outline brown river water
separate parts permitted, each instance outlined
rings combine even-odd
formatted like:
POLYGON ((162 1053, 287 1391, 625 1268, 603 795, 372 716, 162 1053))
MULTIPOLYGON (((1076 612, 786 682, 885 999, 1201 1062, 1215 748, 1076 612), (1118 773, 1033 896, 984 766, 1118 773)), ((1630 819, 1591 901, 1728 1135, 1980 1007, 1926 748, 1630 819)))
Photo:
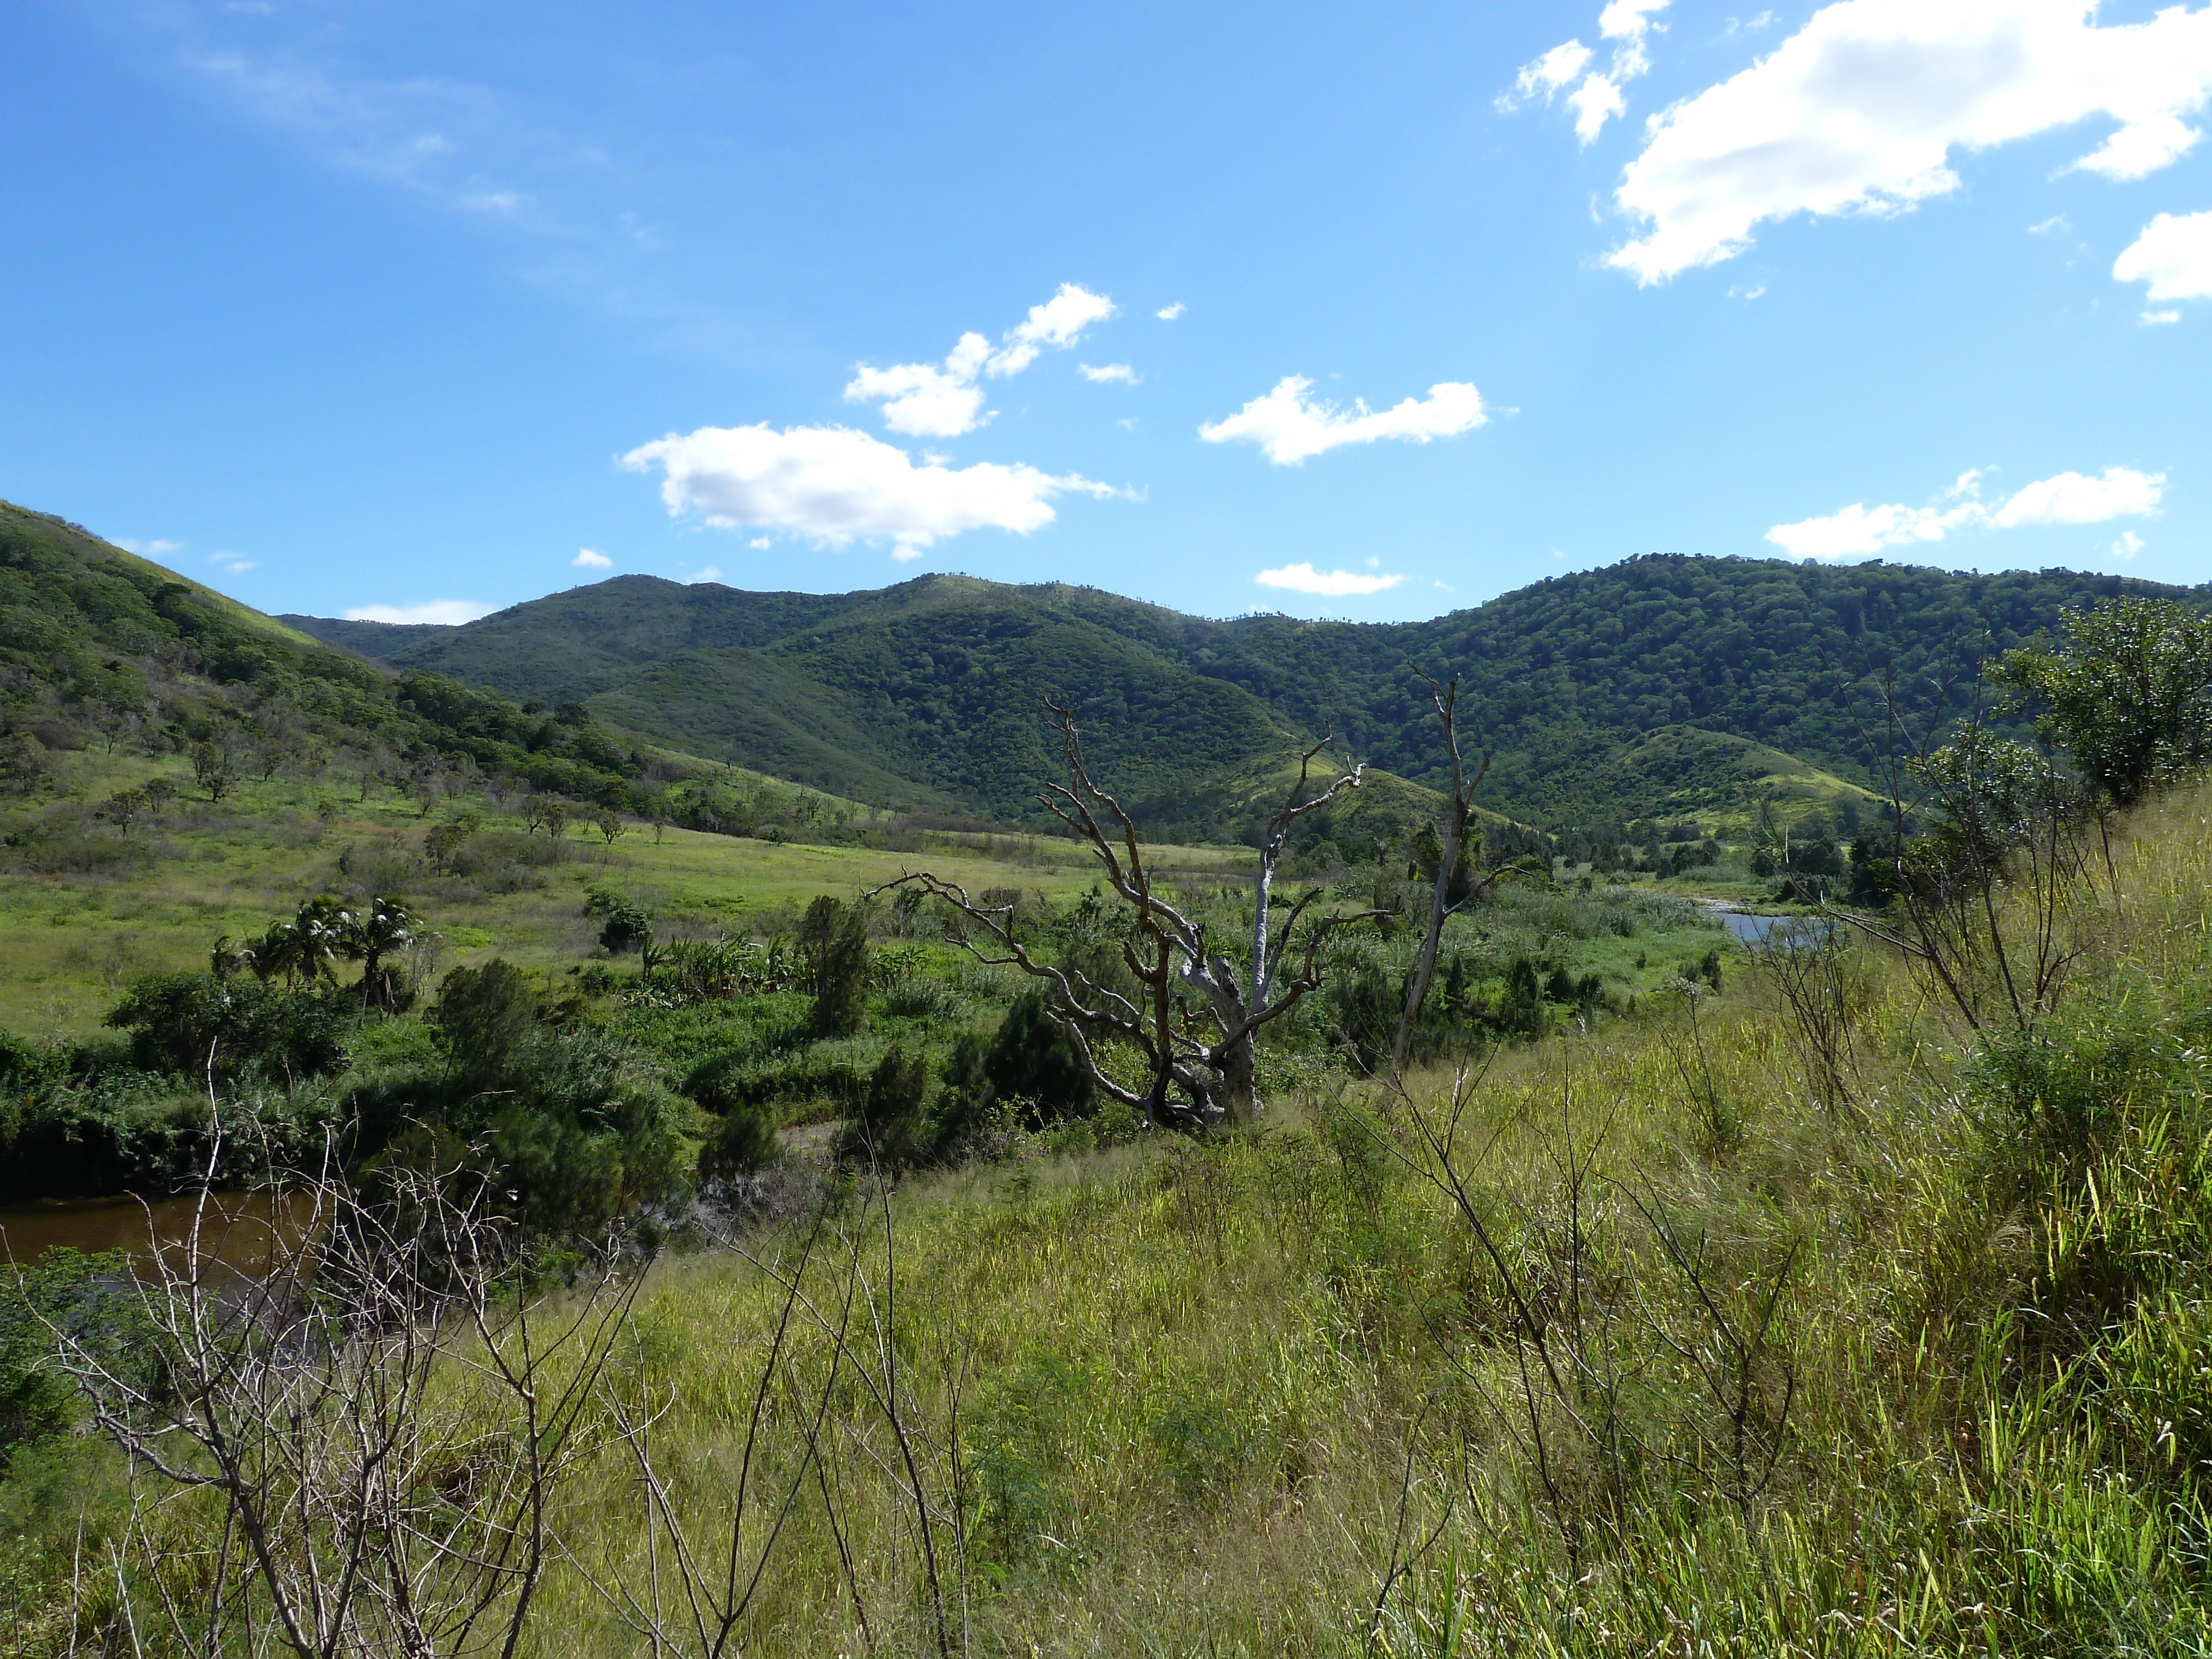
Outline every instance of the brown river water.
MULTIPOLYGON (((126 1197, 39 1200, 0 1206, 0 1262, 30 1263, 48 1249, 67 1247, 91 1253, 118 1250, 142 1259, 150 1256, 155 1245, 180 1245, 190 1235, 197 1200, 189 1197, 161 1198, 145 1201, 126 1197)), ((272 1243, 279 1237, 297 1238, 297 1218, 304 1219, 306 1200, 294 1201, 266 1190, 221 1195, 210 1200, 201 1224, 201 1255, 242 1272, 252 1273, 265 1266, 272 1243)))

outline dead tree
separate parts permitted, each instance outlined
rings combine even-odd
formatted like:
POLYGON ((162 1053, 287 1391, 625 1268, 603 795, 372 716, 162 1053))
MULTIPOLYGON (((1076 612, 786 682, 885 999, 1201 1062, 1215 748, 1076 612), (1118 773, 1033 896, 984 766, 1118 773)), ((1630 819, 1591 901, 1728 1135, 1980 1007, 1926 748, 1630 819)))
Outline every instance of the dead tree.
POLYGON ((52 1328, 58 1364, 91 1401, 93 1422, 143 1472, 193 1505, 186 1532, 142 1533, 168 1645, 189 1655, 280 1652, 307 1659, 515 1652, 556 1546, 551 1529, 561 1486, 593 1437, 589 1405, 638 1283, 606 1273, 550 1311, 528 1294, 523 1243, 485 1207, 481 1185, 450 1174, 395 1172, 372 1198, 329 1172, 293 1182, 273 1201, 259 1258, 246 1273, 223 1265, 218 1234, 236 1227, 203 1183, 186 1236, 133 1267, 131 1290, 152 1331, 158 1360, 140 1375, 66 1329, 52 1328))
POLYGON ((1452 791, 1440 831, 1441 852, 1432 888, 1429 914, 1420 948, 1406 985, 1403 1012, 1393 1048, 1391 1075, 1401 1078, 1431 978, 1445 921, 1456 907, 1451 897, 1468 826, 1474 814, 1473 796, 1488 771, 1492 757, 1486 755, 1472 779, 1467 776, 1455 727, 1457 678, 1440 685, 1432 677, 1417 668, 1413 671, 1425 684, 1442 730, 1451 775, 1452 791))
POLYGON ((1069 781, 1049 786, 1037 799, 1089 848, 1127 910, 1133 936, 1123 943, 1123 958, 1139 988, 1133 1000, 1074 969, 1041 962, 1013 933, 1013 907, 981 905, 960 887, 926 872, 906 874, 886 887, 915 886, 945 901, 997 945, 1000 954, 987 954, 967 933, 960 939, 986 963, 1016 966, 1046 985, 1053 1018, 1073 1034, 1097 1086, 1158 1124, 1180 1119, 1244 1124, 1256 1113, 1255 1065, 1257 1034, 1318 987, 1320 946, 1333 929, 1380 914, 1320 915, 1311 909, 1326 890, 1316 887, 1298 896, 1277 927, 1273 897, 1274 875, 1292 823, 1360 786, 1364 768, 1356 764, 1316 793, 1311 767, 1329 742, 1329 732, 1302 755, 1297 779, 1261 837, 1248 965, 1214 950, 1205 925, 1165 897, 1146 863, 1138 832, 1127 812, 1089 773, 1077 724, 1077 707, 1045 700, 1057 724, 1069 781), (1145 1056, 1149 1083, 1142 1092, 1120 1084, 1100 1069, 1096 1043, 1115 1040, 1127 1043, 1145 1056), (1195 1017, 1183 1017, 1176 999, 1178 982, 1199 999, 1195 1017))

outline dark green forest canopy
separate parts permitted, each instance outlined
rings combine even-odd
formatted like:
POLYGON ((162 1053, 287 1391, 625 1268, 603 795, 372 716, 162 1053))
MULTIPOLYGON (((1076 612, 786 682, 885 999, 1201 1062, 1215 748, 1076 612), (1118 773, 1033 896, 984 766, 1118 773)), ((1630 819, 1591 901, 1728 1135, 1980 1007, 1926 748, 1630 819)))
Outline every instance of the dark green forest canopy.
POLYGON ((1040 696, 1080 696, 1100 773, 1156 817, 1190 823, 1327 727, 1370 764, 1432 785, 1443 781, 1434 722, 1413 668, 1460 677, 1469 746, 1498 751, 1485 804, 1550 823, 1641 816, 1654 773, 1717 797, 1777 750, 1856 782, 1873 780, 1887 681, 1912 737, 1923 737, 1973 699, 1978 664, 2054 625, 2061 611, 2127 593, 2204 600, 2205 592, 2065 570, 1977 575, 1877 562, 1832 568, 1782 562, 1655 555, 1556 579, 1424 623, 1362 624, 1261 616, 1218 622, 1062 584, 1019 587, 943 575, 847 595, 764 594, 632 575, 548 597, 460 628, 398 628, 288 617, 301 630, 390 661, 542 702, 580 699, 618 723, 767 772, 890 804, 950 805, 1015 815, 1057 770, 1037 717, 1040 696))

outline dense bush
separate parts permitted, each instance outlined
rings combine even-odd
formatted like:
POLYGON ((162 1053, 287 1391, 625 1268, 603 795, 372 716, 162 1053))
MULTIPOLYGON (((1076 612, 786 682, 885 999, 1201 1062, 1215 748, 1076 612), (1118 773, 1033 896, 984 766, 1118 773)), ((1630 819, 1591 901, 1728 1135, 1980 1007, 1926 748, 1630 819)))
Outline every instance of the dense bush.
POLYGON ((1018 999, 1009 1009, 983 1060, 983 1073, 998 1100, 1024 1103, 1042 1122, 1088 1114, 1097 1091, 1073 1035, 1050 1017, 1042 994, 1032 991, 1018 999))
POLYGON ((350 1097, 357 1118, 356 1158, 366 1168, 392 1160, 477 1169, 516 1218, 537 1233, 589 1244, 630 1216, 659 1209, 679 1197, 688 1180, 683 1152, 691 1110, 626 1049, 590 1027, 547 1024, 543 1000, 526 974, 496 957, 480 968, 459 967, 447 973, 428 1019, 437 1034, 441 1058, 436 1066, 375 1079, 350 1097))
POLYGON ((857 1031, 864 1018, 869 967, 866 921, 860 909, 826 895, 811 901, 801 925, 797 942, 810 967, 813 1000, 811 1018, 814 1032, 818 1037, 842 1037, 857 1031))
POLYGON ((205 973, 168 973, 141 976, 105 1020, 106 1026, 132 1032, 134 1060, 143 1069, 227 1080, 257 1073, 289 1084, 326 1073, 343 1064, 345 1036, 359 1022, 359 1000, 326 982, 291 988, 240 976, 220 978, 205 973))

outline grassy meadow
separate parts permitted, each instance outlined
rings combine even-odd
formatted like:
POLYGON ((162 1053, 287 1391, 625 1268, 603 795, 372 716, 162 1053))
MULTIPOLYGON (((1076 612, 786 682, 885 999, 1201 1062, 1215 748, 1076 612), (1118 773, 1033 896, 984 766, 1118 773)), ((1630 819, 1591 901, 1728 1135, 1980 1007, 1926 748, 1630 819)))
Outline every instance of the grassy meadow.
MULTIPOLYGON (((520 1650, 550 1656, 704 1652, 698 1598, 744 1599, 720 1651, 768 1655, 2177 1655, 2211 1653, 2212 1305, 2203 1273, 2212 1223, 2212 787, 2149 805, 2123 827, 2111 869, 2069 891, 2057 928, 2072 964, 2053 1006, 2033 1021, 1968 1030, 1894 956, 1862 941, 1834 963, 1843 1022, 1822 1043, 1741 953, 1717 995, 1689 991, 1385 1084, 1321 1073, 1279 1092, 1256 1132, 1205 1140, 1015 1133, 995 1158, 948 1172, 821 1188, 823 1221, 772 1222, 661 1255, 638 1285, 554 1511, 560 1545, 520 1650)), ((131 1571, 68 1587, 62 1569, 134 1514, 113 1455, 83 1442, 27 1455, 4 1485, 16 1651, 60 1654, 122 1627, 131 1571)), ((141 1487, 132 1522, 179 1585, 208 1547, 201 1498, 141 1487)), ((498 1427, 471 1417, 475 1370, 453 1366, 431 1390, 461 1459, 498 1427)))
MULTIPOLYGON (((815 895, 852 896, 922 863, 978 890, 1009 885, 1061 900, 1094 879, 1090 862, 1074 843, 1012 833, 931 831, 907 852, 741 838, 629 821, 611 847, 580 816, 556 848, 545 831, 527 832, 511 805, 475 795, 446 797, 431 813, 389 786, 362 792, 357 776, 245 781, 219 803, 208 802, 178 762, 89 751, 57 757, 58 783, 51 802, 0 812, 0 836, 60 818, 64 844, 34 846, 0 872, 0 1029, 55 1040, 89 1033, 136 974, 202 968, 217 936, 254 936, 317 892, 406 894, 440 938, 429 972, 499 955, 539 971, 562 971, 592 952, 600 928, 581 908, 587 887, 617 888, 681 933, 767 935, 787 932, 815 895), (424 860, 424 833, 464 811, 481 819, 474 873, 440 876, 424 860), (124 832, 84 821, 101 800, 159 776, 177 787, 175 804, 124 832)), ((1249 871, 1254 857, 1243 848, 1160 848, 1162 866, 1194 879, 1249 871)), ((869 810, 822 796, 827 809, 859 815, 869 810)))
MULTIPOLYGON (((2203 1053, 2212 1016, 2212 790, 2148 809, 2118 851, 2116 887, 2075 893, 2063 927, 2078 958, 2058 1008, 2037 1030, 1961 1031, 1893 959, 1855 951, 1841 1072, 1826 1085, 1765 980, 1747 975, 1698 1011, 1519 1046, 1471 1073, 1422 1073, 1400 1094, 1352 1082, 1286 1101, 1252 1137, 1064 1158, 1041 1143, 1006 1163, 906 1183, 878 1209, 856 1202, 806 1259, 789 1232, 665 1261, 641 1293, 614 1387, 657 1412, 658 1469, 691 1538, 721 1539, 732 1522, 749 1416, 792 1275, 831 1310, 859 1260, 869 1288, 842 1381, 820 1325, 787 1343, 752 1454, 745 1572, 790 1479, 799 1496, 763 1569, 741 1646, 759 1654, 938 1650, 920 1516, 927 1509, 949 1643, 963 1652, 1042 1654, 2181 1654, 2212 1651, 2205 1479, 2212 1450, 2205 1260, 2212 1110, 2203 1053), (924 1503, 915 1501, 888 1417, 849 1373, 890 1351, 924 1503), (826 1420, 808 1480, 805 1419, 826 1420)), ((611 1446, 577 1480, 566 1525, 573 1567, 555 1577, 535 1652, 642 1651, 597 1583, 675 1598, 666 1537, 645 1523, 633 1460, 611 1446)))

